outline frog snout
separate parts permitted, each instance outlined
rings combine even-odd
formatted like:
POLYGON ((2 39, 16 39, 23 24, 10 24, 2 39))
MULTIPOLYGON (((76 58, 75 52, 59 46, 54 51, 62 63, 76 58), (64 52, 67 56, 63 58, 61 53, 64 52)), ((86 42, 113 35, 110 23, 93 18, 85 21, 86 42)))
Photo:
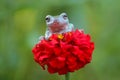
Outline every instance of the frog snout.
POLYGON ((60 22, 56 19, 53 21, 56 23, 60 22))
POLYGON ((54 20, 53 24, 57 25, 58 23, 59 25, 59 21, 58 20, 54 20))

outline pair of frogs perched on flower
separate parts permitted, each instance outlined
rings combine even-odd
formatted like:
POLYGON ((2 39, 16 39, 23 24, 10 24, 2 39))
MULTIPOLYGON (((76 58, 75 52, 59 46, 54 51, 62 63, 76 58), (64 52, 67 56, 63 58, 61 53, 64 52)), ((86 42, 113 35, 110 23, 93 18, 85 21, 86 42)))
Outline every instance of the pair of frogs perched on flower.
POLYGON ((66 13, 61 13, 60 15, 56 16, 47 15, 46 17, 46 21, 47 27, 45 34, 45 37, 42 36, 39 38, 40 40, 44 38, 47 39, 53 34, 59 34, 67 32, 73 31, 74 27, 74 25, 70 23, 69 24, 69 20, 68 17, 66 13))

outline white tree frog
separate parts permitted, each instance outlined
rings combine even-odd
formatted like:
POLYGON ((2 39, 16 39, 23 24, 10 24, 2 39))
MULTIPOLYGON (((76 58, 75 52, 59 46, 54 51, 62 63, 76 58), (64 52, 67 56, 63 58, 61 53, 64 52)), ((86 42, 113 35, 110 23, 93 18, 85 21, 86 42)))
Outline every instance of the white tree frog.
MULTIPOLYGON (((47 28, 45 34, 45 39, 47 39, 53 34, 59 34, 72 31, 74 29, 74 25, 71 23, 69 23, 69 20, 66 13, 61 13, 60 15, 56 16, 47 15, 45 19, 46 19, 47 28)), ((40 40, 43 38, 41 35, 40 40)))

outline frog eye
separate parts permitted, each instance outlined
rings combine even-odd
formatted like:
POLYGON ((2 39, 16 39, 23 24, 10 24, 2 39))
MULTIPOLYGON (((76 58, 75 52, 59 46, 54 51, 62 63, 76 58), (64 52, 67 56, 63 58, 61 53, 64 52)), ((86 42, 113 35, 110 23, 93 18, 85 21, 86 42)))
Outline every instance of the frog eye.
POLYGON ((62 13, 62 17, 66 20, 68 17, 66 13, 62 13))
POLYGON ((64 18, 68 17, 66 16, 68 15, 63 15, 64 18))
POLYGON ((46 16, 45 20, 46 18, 46 22, 50 22, 51 18, 50 20, 50 16, 46 16))

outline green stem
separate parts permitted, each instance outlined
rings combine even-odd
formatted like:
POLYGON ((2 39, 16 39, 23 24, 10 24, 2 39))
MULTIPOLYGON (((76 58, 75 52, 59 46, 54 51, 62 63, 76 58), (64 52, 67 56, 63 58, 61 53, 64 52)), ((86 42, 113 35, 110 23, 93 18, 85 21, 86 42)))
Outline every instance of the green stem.
POLYGON ((70 73, 66 73, 68 74, 65 74, 65 80, 70 80, 70 73))

